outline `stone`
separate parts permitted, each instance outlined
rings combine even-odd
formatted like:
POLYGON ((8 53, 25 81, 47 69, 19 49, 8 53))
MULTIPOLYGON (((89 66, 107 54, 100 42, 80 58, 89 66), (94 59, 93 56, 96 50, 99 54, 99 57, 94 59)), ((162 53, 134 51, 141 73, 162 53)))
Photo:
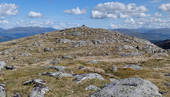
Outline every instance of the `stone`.
POLYGON ((12 97, 21 97, 19 93, 15 93, 12 97))
POLYGON ((137 52, 134 52, 130 53, 125 53, 121 54, 121 57, 125 57, 132 56, 140 56, 144 54, 142 54, 137 52))
POLYGON ((73 55, 65 55, 67 56, 62 56, 63 59, 73 58, 75 56, 73 55))
POLYGON ((149 57, 161 56, 169 57, 169 55, 165 53, 157 53, 152 55, 149 57))
POLYGON ((82 34, 81 32, 72 32, 73 37, 74 36, 78 36, 82 34))
POLYGON ((27 53, 19 53, 20 56, 29 56, 33 54, 27 53))
POLYGON ((143 68, 141 66, 133 64, 129 65, 126 65, 122 68, 132 68, 134 70, 141 70, 143 68))
POLYGON ((83 74, 77 74, 73 75, 75 79, 74 83, 75 81, 75 83, 79 83, 83 80, 88 79, 96 79, 105 80, 100 74, 94 73, 87 73, 83 74))
POLYGON ((6 65, 7 64, 3 61, 0 61, 0 73, 1 71, 6 65))
POLYGON ((130 77, 132 78, 120 79, 111 83, 105 85, 101 90, 96 92, 89 95, 88 97, 162 97, 162 96, 159 92, 159 90, 157 86, 149 81, 148 80, 136 77, 130 77))
POLYGON ((13 66, 6 66, 4 67, 8 70, 12 70, 16 68, 13 66))
POLYGON ((2 55, 5 55, 9 53, 8 51, 4 51, 3 50, 2 55))
POLYGON ((117 71, 117 67, 111 67, 110 70, 116 72, 117 71))
POLYGON ((50 90, 49 88, 44 85, 40 84, 37 84, 37 86, 36 84, 32 90, 31 95, 30 93, 29 97, 44 97, 44 94, 50 90))
POLYGON ((85 89, 86 90, 97 90, 95 91, 100 90, 102 90, 96 86, 92 85, 88 85, 90 86, 86 86, 85 89))
POLYGON ((134 47, 130 45, 124 45, 123 48, 126 49, 134 49, 134 47))
POLYGON ((66 67, 62 66, 46 66, 48 67, 43 67, 45 68, 54 69, 58 71, 62 71, 66 69, 66 67))
POLYGON ((51 49, 49 47, 45 47, 47 48, 44 48, 44 52, 50 52, 51 49))
POLYGON ((6 93, 5 86, 4 84, 0 84, 0 97, 6 97, 6 93))
POLYGON ((38 79, 34 79, 26 81, 25 80, 24 85, 26 85, 31 83, 34 84, 41 84, 45 85, 46 84, 42 81, 44 80, 38 79))
POLYGON ((85 64, 97 64, 99 62, 96 60, 91 60, 93 61, 89 61, 85 64))

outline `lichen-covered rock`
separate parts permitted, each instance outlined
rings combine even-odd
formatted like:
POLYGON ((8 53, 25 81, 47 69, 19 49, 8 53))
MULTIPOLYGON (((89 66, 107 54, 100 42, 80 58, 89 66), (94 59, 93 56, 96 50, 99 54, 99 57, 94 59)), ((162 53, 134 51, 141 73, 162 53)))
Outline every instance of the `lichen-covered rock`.
POLYGON ((85 64, 97 64, 99 62, 96 60, 91 60, 93 61, 89 61, 85 64))
POLYGON ((31 79, 33 80, 29 80, 24 83, 24 85, 31 84, 29 83, 36 84, 44 84, 42 85, 46 84, 42 81, 44 80, 38 79, 31 79))
POLYGON ((169 55, 165 53, 158 53, 151 55, 151 57, 162 56, 170 57, 169 56, 169 55))
POLYGON ((0 61, 0 73, 1 71, 6 65, 7 64, 3 61, 0 61))
POLYGON ((31 95, 30 93, 29 97, 44 97, 44 95, 47 91, 51 90, 49 88, 44 85, 40 84, 37 84, 37 86, 36 84, 32 90, 31 95))
POLYGON ((143 54, 137 52, 133 52, 131 53, 125 53, 121 54, 121 57, 125 57, 132 56, 139 56, 143 54))
POLYGON ((79 83, 83 80, 88 79, 96 79, 105 80, 100 74, 94 73, 87 73, 83 74, 77 74, 73 75, 75 79, 74 83, 75 81, 75 83, 79 83))
POLYGON ((6 97, 6 93, 5 86, 4 84, 0 84, 0 97, 6 97))
POLYGON ((130 65, 125 65, 124 68, 132 68, 134 70, 138 70, 142 69, 142 67, 138 65, 132 64, 130 65))
POLYGON ((19 93, 15 93, 12 97, 21 97, 19 93))
POLYGON ((88 97, 162 97, 162 96, 159 92, 159 91, 158 87, 149 81, 147 80, 136 77, 132 77, 132 78, 121 79, 105 85, 101 90, 95 93, 90 94, 88 97))
POLYGON ((58 71, 61 71, 66 69, 66 67, 62 66, 46 66, 48 67, 43 67, 45 68, 54 69, 58 71))
POLYGON ((92 85, 88 85, 90 86, 85 87, 85 90, 100 90, 100 88, 96 86, 92 85))

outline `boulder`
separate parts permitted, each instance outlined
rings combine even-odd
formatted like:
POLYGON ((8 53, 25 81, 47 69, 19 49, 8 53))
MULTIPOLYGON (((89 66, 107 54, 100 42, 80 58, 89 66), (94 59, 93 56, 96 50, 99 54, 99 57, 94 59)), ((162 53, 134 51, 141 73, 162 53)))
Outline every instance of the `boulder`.
POLYGON ((54 69, 58 71, 61 71, 66 69, 66 67, 62 66, 46 66, 48 67, 43 67, 45 68, 54 69))
POLYGON ((85 87, 85 90, 100 90, 100 88, 97 88, 99 87, 92 85, 88 85, 90 86, 85 87))
POLYGON ((78 36, 82 34, 81 32, 72 32, 73 37, 74 36, 78 36))
POLYGON ((4 84, 0 84, 0 97, 6 97, 6 93, 5 86, 4 84))
POLYGON ((121 54, 121 57, 125 57, 132 56, 139 56, 144 54, 142 54, 137 52, 134 52, 130 53, 125 53, 121 54))
POLYGON ((157 53, 152 55, 151 56, 151 57, 162 56, 169 57, 169 55, 165 53, 157 53))
POLYGON ((142 67, 138 65, 132 64, 130 65, 126 65, 122 68, 132 68, 134 70, 138 70, 142 69, 142 67))
POLYGON ((6 65, 7 64, 3 61, 0 61, 0 73, 1 71, 6 65))
POLYGON ((31 79, 33 80, 29 80, 25 82, 24 81, 24 85, 31 84, 29 83, 36 84, 41 84, 45 85, 46 84, 42 81, 44 80, 38 79, 31 79))
POLYGON ((87 73, 83 74, 77 74, 73 75, 75 79, 74 83, 75 81, 75 83, 79 83, 83 80, 88 79, 96 79, 105 80, 100 74, 94 73, 87 73))
POLYGON ((47 91, 51 90, 49 88, 44 85, 40 84, 37 84, 37 86, 36 84, 32 90, 31 95, 30 93, 29 97, 44 97, 44 95, 47 91))
POLYGON ((97 64, 99 62, 96 60, 91 60, 93 61, 89 61, 85 64, 97 64))
POLYGON ((111 83, 107 84, 99 91, 95 93, 90 94, 88 97, 162 97, 162 96, 159 92, 159 91, 158 87, 149 81, 141 78, 135 77, 131 77, 133 78, 129 78, 117 80, 111 83))
POLYGON ((12 97, 21 97, 19 93, 15 93, 12 97))
POLYGON ((62 56, 63 59, 73 58, 75 56, 73 55, 65 55, 67 56, 62 56))

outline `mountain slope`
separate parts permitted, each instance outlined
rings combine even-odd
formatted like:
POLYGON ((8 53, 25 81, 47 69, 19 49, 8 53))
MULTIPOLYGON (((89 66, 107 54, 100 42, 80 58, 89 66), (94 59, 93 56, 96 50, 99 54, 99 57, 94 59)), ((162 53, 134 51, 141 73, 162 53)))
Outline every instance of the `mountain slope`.
MULTIPOLYGON (((6 62, 7 67, 1 71, 0 83, 3 83, 6 88, 5 92, 8 97, 12 97, 15 93, 19 93, 23 97, 27 97, 36 86, 42 83, 46 86, 51 90, 45 93, 45 97, 86 97, 90 94, 95 92, 98 90, 85 90, 85 88, 91 84, 101 88, 106 84, 111 82, 111 77, 113 80, 134 77, 140 77, 144 79, 148 79, 158 87, 162 92, 170 91, 170 88, 163 85, 170 82, 170 79, 163 75, 169 73, 169 69, 170 67, 169 62, 169 58, 167 53, 162 52, 166 51, 158 47, 149 41, 132 36, 130 36, 105 29, 97 28, 89 28, 84 25, 80 27, 71 28, 39 34, 12 40, 13 41, 4 42, 0 43, 0 59, 6 62), (126 65, 135 66, 143 69, 136 70, 126 65), (10 66, 16 69, 9 69, 10 66), (28 84, 23 83, 27 82, 28 84), (32 79, 36 79, 35 81, 32 79), (77 84, 76 82, 80 82, 77 84), (39 80, 42 79, 43 81, 39 80)), ((122 84, 132 90, 132 88, 137 86, 133 84, 122 84)), ((169 97, 170 93, 165 96, 169 97)), ((40 87, 40 89, 44 89, 44 87, 40 87)), ((136 87, 140 88, 140 85, 136 87)))

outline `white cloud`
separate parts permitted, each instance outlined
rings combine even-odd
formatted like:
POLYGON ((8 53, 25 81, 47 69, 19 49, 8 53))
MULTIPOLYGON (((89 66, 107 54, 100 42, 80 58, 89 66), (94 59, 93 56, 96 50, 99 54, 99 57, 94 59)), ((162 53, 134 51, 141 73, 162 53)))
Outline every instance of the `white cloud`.
POLYGON ((169 13, 170 11, 170 3, 166 3, 168 4, 163 4, 159 6, 157 10, 160 11, 164 11, 165 13, 169 13))
POLYGON ((0 16, 0 20, 6 19, 5 18, 3 15, 1 18, 0 16))
POLYGON ((26 17, 27 18, 42 18, 44 16, 40 13, 31 11, 31 13, 30 11, 26 17))
POLYGON ((153 0, 148 2, 153 3, 157 3, 163 0, 153 0))
POLYGON ((126 23, 131 24, 135 24, 135 22, 133 18, 129 18, 131 19, 127 19, 123 22, 126 23))
POLYGON ((4 4, 0 4, 0 15, 6 15, 7 16, 14 15, 18 14, 18 10, 16 10, 19 6, 14 5, 16 4, 12 4, 2 3, 4 4))
POLYGON ((117 15, 113 14, 108 14, 103 12, 97 11, 92 11, 91 14, 93 18, 99 18, 97 19, 106 18, 117 18, 117 15))
POLYGON ((6 24, 10 23, 6 20, 2 20, 4 21, 0 21, 0 24, 6 24))
POLYGON ((154 17, 162 17, 162 14, 160 14, 156 12, 153 16, 154 17))
POLYGON ((76 9, 74 9, 64 10, 63 13, 74 14, 86 14, 87 10, 87 8, 85 9, 80 10, 78 6, 76 9))
POLYGON ((119 18, 128 18, 133 17, 142 18, 150 16, 149 14, 145 14, 145 12, 149 11, 145 6, 141 6, 137 7, 136 4, 132 3, 131 3, 127 5, 124 4, 119 2, 106 2, 108 3, 101 4, 101 3, 96 6, 92 9, 91 16, 93 18, 113 18, 114 15, 114 18, 117 17, 118 14, 120 14, 119 18))

